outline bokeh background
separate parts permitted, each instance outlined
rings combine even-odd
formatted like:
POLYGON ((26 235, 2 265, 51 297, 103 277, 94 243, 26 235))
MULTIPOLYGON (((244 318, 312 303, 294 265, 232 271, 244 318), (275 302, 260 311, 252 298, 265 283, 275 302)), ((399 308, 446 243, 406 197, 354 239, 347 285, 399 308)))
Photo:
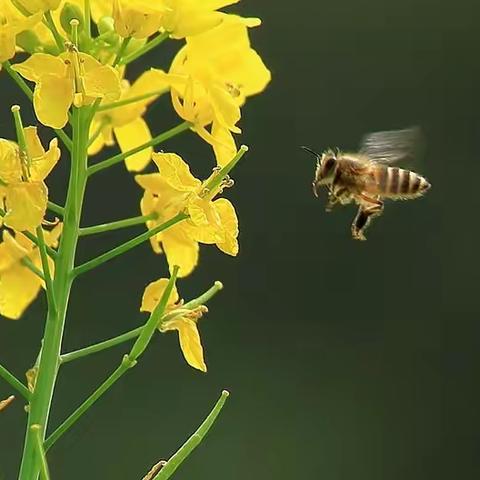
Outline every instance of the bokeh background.
MULTIPOLYGON (((251 32, 253 43, 271 69, 274 78, 266 93, 248 102, 242 116, 243 142, 252 148, 234 173, 236 184, 227 194, 237 207, 241 223, 241 254, 234 260, 209 247, 202 248, 200 267, 178 286, 186 300, 198 294, 219 278, 226 289, 212 300, 200 326, 209 367, 206 376, 186 366, 175 334, 157 335, 136 368, 111 389, 51 451, 52 478, 73 480, 89 478, 140 479, 157 460, 170 456, 205 416, 224 387, 233 394, 207 439, 177 472, 176 479, 271 479, 304 478, 378 480, 477 478, 480 473, 480 443, 478 251, 479 105, 478 8, 471 2, 355 0, 281 2, 244 0, 232 10, 263 18, 263 26, 251 32), (367 243, 352 242, 349 231, 354 208, 346 208, 327 215, 322 201, 310 194, 314 161, 297 147, 306 144, 319 151, 332 145, 354 150, 365 132, 405 127, 420 124, 427 139, 427 152, 417 167, 434 185, 425 199, 387 205, 384 216, 372 225, 367 243)), ((164 258, 154 256, 147 244, 79 279, 73 294, 63 349, 69 351, 131 329, 146 319, 137 311, 145 284, 166 274, 164 258)), ((57 426, 112 370, 128 347, 122 346, 62 367, 50 423, 57 426)), ((139 189, 121 165, 95 177, 88 189, 84 225, 138 215, 139 189)), ((0 321, 0 357, 19 377, 32 363, 39 347, 45 304, 40 299, 20 321, 0 321)), ((0 479, 15 479, 20 456, 25 415, 19 399, 0 416, 0 479)), ((183 154, 199 177, 207 175, 213 164, 211 150, 188 132, 162 146, 183 154)), ((0 80, 2 136, 13 138, 9 106, 22 97, 2 73, 0 80)), ((129 237, 133 231, 94 237, 81 243, 78 260, 90 258, 129 237)), ((151 110, 148 118, 156 134, 177 122, 166 97, 151 110)), ((174 49, 169 44, 129 69, 133 79, 149 64, 166 67, 174 49)), ((66 169, 59 167, 49 180, 53 199, 62 202, 66 169)), ((12 392, 0 382, 1 399, 12 392)))

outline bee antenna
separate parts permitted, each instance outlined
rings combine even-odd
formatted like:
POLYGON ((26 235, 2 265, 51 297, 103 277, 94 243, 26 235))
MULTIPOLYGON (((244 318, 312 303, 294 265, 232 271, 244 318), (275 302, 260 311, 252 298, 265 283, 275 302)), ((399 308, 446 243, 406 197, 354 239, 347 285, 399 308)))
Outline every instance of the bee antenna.
POLYGON ((306 151, 310 153, 318 159, 322 156, 308 147, 304 146, 301 146, 299 147, 306 151))

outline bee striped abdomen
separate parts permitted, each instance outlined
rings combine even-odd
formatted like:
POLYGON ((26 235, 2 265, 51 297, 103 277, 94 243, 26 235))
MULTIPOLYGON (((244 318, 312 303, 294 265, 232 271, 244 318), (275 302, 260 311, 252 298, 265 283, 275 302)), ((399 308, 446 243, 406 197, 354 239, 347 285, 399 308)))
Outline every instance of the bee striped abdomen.
POLYGON ((417 197, 421 195, 430 188, 430 184, 426 179, 412 171, 389 166, 383 174, 386 179, 379 175, 377 179, 379 188, 382 192, 384 196, 392 198, 405 199, 417 197))

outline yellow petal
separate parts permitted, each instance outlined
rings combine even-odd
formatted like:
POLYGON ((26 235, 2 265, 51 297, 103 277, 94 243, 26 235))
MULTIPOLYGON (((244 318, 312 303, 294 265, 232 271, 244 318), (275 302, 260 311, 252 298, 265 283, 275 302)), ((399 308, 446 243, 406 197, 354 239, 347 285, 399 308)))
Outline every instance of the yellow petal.
POLYGON ((45 151, 38 136, 37 131, 37 127, 30 126, 23 129, 29 154, 32 157, 40 157, 44 155, 45 151))
POLYGON ((41 279, 34 274, 20 263, 17 263, 10 268, 0 273, 0 314, 11 319, 18 319, 29 305, 36 297, 41 287, 41 279))
POLYGON ((239 120, 241 115, 240 110, 234 99, 225 88, 221 88, 216 85, 211 87, 210 95, 214 112, 217 119, 223 126, 236 133, 240 133, 240 131, 236 124, 239 120))
POLYGON ((116 32, 124 38, 131 37, 141 39, 149 36, 158 31, 162 23, 162 13, 166 10, 163 5, 149 1, 139 0, 132 2, 128 0, 113 0, 113 15, 116 32))
POLYGON ((1 277, 1 272, 8 269, 14 264, 27 255, 28 255, 31 250, 32 249, 22 245, 22 244, 17 241, 18 234, 15 238, 8 230, 3 230, 3 240, 0 244, 0 275, 1 277))
POLYGON ((217 242, 218 248, 225 253, 226 253, 235 257, 238 253, 239 248, 237 239, 239 231, 238 228, 238 219, 234 207, 229 200, 222 198, 213 202, 213 205, 219 215, 223 233, 223 241, 217 242))
POLYGON ((218 122, 213 122, 211 132, 212 135, 215 140, 213 147, 217 163, 218 166, 222 167, 229 163, 237 153, 237 148, 233 137, 229 129, 225 127, 218 122))
POLYGON ((61 153, 58 147, 58 139, 56 138, 52 139, 49 145, 49 150, 45 152, 36 133, 36 127, 28 127, 24 129, 28 148, 32 159, 32 163, 30 169, 30 178, 34 181, 42 181, 47 177, 58 161, 61 153))
POLYGON ((105 65, 100 67, 92 69, 86 72, 83 78, 84 79, 85 93, 88 97, 99 98, 104 98, 108 101, 114 101, 120 97, 121 89, 119 76, 117 71, 113 68, 107 65, 105 65))
MULTIPOLYGON (((126 152, 151 140, 151 134, 147 124, 140 116, 138 118, 123 126, 115 127, 114 131, 117 141, 122 152, 126 152)), ((128 170, 131 171, 141 171, 149 164, 153 150, 151 146, 126 158, 125 162, 128 170)))
POLYGON ((16 49, 16 36, 14 31, 10 28, 0 25, 0 63, 8 60, 14 57, 16 49))
POLYGON ((182 225, 177 225, 162 233, 162 243, 171 272, 176 264, 180 267, 178 277, 184 277, 190 274, 198 262, 199 248, 198 243, 190 238, 182 227, 182 225))
MULTIPOLYGON (((163 295, 169 281, 167 278, 162 278, 149 284, 146 288, 143 295, 141 304, 140 311, 145 311, 152 312, 158 304, 163 295)), ((172 305, 179 301, 179 297, 178 292, 175 286, 174 286, 167 302, 167 306, 172 305)))
POLYGON ((161 194, 165 192, 165 190, 170 189, 169 185, 166 181, 161 175, 157 173, 151 174, 141 174, 135 176, 135 181, 143 188, 148 191, 152 192, 156 194, 161 194))
POLYGON ((179 155, 172 153, 153 153, 152 158, 158 167, 162 178, 166 180, 170 186, 179 191, 192 191, 198 188, 201 184, 200 180, 196 179, 191 173, 188 165, 179 155))
POLYGON ((66 75, 67 68, 64 62, 60 57, 56 57, 52 55, 40 53, 36 53, 27 58, 27 60, 21 63, 13 65, 12 68, 25 78, 38 83, 44 75, 55 75, 59 77, 65 77, 66 75))
POLYGON ((7 212, 4 218, 4 224, 17 231, 33 230, 40 225, 45 214, 47 203, 47 189, 43 182, 18 182, 20 183, 11 184, 7 186, 6 205, 7 212))
POLYGON ((207 368, 204 359, 203 349, 200 337, 196 323, 193 320, 184 318, 177 322, 177 330, 178 330, 180 346, 186 361, 191 366, 203 372, 207 372, 207 368))
POLYGON ((4 139, 0 139, 0 178, 3 182, 8 183, 20 181, 22 177, 22 169, 17 145, 10 141, 4 139))
POLYGON ((34 106, 36 114, 40 122, 47 126, 54 128, 63 128, 66 124, 68 120, 68 112, 73 100, 73 85, 70 79, 66 78, 61 78, 55 75, 43 75, 42 80, 37 85, 34 92, 34 106))

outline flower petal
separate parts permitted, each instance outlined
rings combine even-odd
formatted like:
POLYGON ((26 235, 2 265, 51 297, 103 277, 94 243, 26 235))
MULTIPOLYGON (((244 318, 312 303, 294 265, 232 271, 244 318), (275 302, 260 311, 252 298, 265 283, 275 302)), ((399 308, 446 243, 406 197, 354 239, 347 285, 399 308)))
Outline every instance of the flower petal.
POLYGON ((36 297, 41 287, 41 279, 34 274, 20 263, 16 263, 10 269, 0 272, 0 314, 11 319, 18 319, 29 305, 36 297))
POLYGON ((190 274, 198 263, 199 249, 198 243, 187 235, 185 229, 182 229, 182 225, 177 225, 162 233, 162 243, 171 272, 176 264, 180 267, 178 275, 179 278, 184 277, 190 274))
POLYGON ((119 98, 121 93, 120 79, 117 71, 113 68, 107 65, 105 65, 100 67, 92 69, 86 72, 83 78, 85 89, 85 93, 88 97, 99 98, 104 98, 108 101, 113 101, 119 98))
POLYGON ((17 71, 21 75, 28 80, 39 83, 44 75, 55 75, 59 77, 66 77, 66 66, 64 62, 60 57, 56 57, 52 55, 41 53, 36 53, 27 58, 28 59, 23 62, 12 66, 13 70, 17 71))
MULTIPOLYGON (((151 140, 151 134, 148 126, 144 119, 138 116, 138 118, 123 126, 115 127, 114 131, 117 141, 122 152, 126 152, 151 140)), ((149 164, 153 150, 152 146, 145 149, 133 155, 128 156, 125 161, 128 171, 141 171, 149 164)))
POLYGON ((179 155, 172 153, 153 153, 152 158, 158 167, 162 178, 172 187, 179 191, 183 191, 187 192, 195 190, 201 185, 201 181, 195 178, 191 173, 188 165, 179 155))
POLYGON ((222 167, 228 164, 237 153, 237 149, 234 138, 229 130, 218 122, 213 122, 211 131, 212 137, 216 140, 213 145, 213 148, 218 166, 222 167))
POLYGON ((238 255, 239 248, 237 239, 239 231, 238 228, 238 219, 234 207, 230 201, 224 198, 220 198, 212 203, 219 216, 223 232, 223 240, 216 243, 219 249, 225 253, 234 256, 238 255))
POLYGON ((49 74, 42 76, 41 80, 37 85, 34 92, 34 106, 36 114, 40 122, 47 126, 54 128, 63 128, 66 124, 68 120, 68 112, 73 100, 73 85, 71 80, 67 78, 61 78, 55 75, 49 74))
MULTIPOLYGON (((168 284, 169 280, 170 279, 162 278, 149 284, 146 288, 143 295, 141 304, 140 311, 152 312, 158 304, 168 284)), ((175 286, 174 286, 167 302, 167 306, 172 305, 179 301, 179 297, 178 292, 175 286)))
POLYGON ((203 372, 207 372, 207 368, 204 359, 203 349, 200 337, 196 323, 192 320, 184 318, 177 322, 177 330, 178 330, 180 346, 185 359, 189 365, 203 372))
POLYGON ((7 212, 4 218, 5 225, 17 231, 33 230, 40 225, 44 217, 47 205, 47 188, 43 182, 18 182, 20 183, 11 184, 7 186, 6 204, 7 212))

